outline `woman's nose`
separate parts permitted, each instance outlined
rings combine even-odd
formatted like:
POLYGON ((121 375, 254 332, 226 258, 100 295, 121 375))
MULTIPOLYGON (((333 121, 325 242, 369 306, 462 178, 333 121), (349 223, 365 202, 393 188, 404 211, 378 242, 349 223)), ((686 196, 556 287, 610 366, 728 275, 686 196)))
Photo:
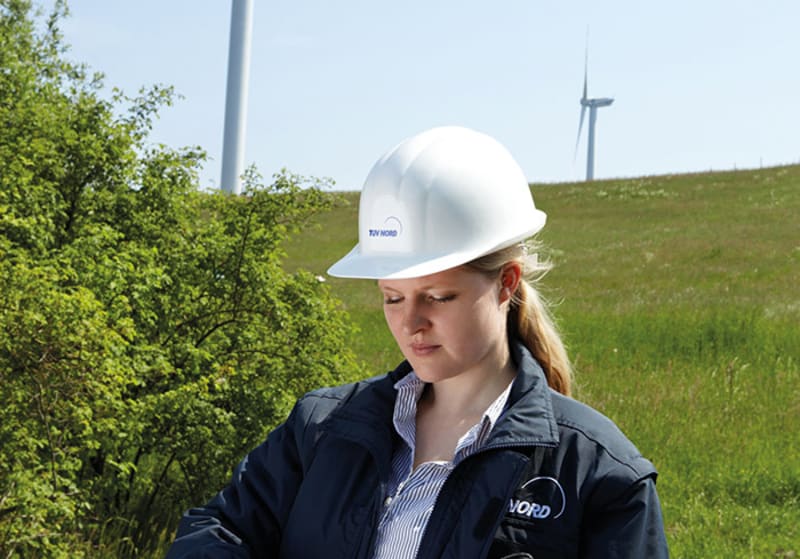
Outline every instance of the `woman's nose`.
POLYGON ((403 331, 406 335, 413 335, 429 326, 430 322, 422 307, 419 303, 410 303, 406 305, 402 323, 403 331))

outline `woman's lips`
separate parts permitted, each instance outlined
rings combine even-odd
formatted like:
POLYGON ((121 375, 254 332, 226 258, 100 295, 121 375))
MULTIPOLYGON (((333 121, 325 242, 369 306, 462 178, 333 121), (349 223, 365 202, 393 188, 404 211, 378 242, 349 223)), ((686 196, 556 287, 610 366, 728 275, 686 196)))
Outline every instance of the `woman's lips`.
POLYGON ((433 344, 417 343, 411 343, 410 347, 415 356, 423 357, 431 354, 441 347, 441 346, 433 344))

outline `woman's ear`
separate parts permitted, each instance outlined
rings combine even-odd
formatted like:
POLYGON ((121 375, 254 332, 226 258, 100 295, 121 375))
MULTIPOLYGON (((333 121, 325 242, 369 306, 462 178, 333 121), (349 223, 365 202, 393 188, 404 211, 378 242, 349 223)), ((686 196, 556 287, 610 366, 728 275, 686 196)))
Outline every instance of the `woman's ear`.
POLYGON ((500 303, 503 303, 511 299, 518 287, 522 277, 522 272, 521 265, 517 262, 509 262, 502 268, 500 276, 501 283, 500 298, 500 303))

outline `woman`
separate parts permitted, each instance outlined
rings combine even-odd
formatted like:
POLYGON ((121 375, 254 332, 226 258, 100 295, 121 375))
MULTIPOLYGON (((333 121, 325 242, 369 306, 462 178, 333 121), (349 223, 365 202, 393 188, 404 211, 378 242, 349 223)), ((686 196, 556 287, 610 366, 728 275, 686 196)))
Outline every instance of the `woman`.
POLYGON ((355 384, 311 392, 299 401, 287 420, 239 464, 230 483, 207 506, 186 513, 168 557, 403 558, 471 558, 664 557, 668 555, 655 483, 656 471, 609 419, 570 398, 571 369, 564 347, 532 282, 547 268, 528 255, 525 242, 545 224, 545 214, 536 209, 522 171, 504 147, 487 136, 464 128, 446 127, 429 130, 400 143, 375 164, 362 189, 359 212, 359 244, 328 271, 333 276, 377 279, 388 325, 406 360, 393 372, 355 384))

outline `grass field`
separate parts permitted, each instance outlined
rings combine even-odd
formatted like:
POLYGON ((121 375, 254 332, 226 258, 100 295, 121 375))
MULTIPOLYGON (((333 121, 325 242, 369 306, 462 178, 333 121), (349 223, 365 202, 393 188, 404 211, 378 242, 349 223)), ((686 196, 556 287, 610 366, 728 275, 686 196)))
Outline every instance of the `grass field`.
MULTIPOLYGON (((533 186, 536 205, 548 213, 548 223, 541 237, 556 268, 545 278, 546 294, 556 305, 555 311, 577 368, 577 396, 613 418, 660 471, 659 488, 673 558, 728 557, 800 558, 800 205, 800 165, 756 170, 533 186)), ((371 369, 382 373, 401 359, 383 322, 380 296, 372 281, 328 279, 330 286, 361 330, 353 345, 371 369)), ((357 193, 347 193, 343 205, 323 215, 289 245, 288 268, 304 267, 319 274, 356 243, 357 193)))

